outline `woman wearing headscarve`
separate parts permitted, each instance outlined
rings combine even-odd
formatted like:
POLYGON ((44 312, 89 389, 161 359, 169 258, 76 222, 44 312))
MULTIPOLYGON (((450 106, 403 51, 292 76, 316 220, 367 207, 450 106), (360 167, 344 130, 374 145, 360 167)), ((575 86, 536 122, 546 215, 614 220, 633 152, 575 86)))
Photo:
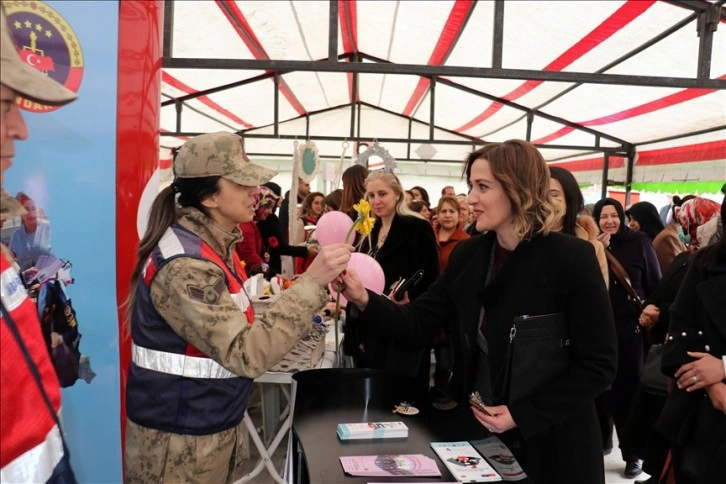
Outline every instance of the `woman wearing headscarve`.
POLYGON ((686 250, 685 246, 678 237, 677 229, 669 228, 666 232, 665 227, 655 206, 649 202, 644 201, 633 204, 626 212, 629 227, 635 231, 641 231, 647 234, 651 239, 656 252, 662 273, 669 267, 675 257, 680 253, 686 250))
POLYGON ((685 235, 686 243, 694 248, 698 248, 698 229, 708 225, 713 219, 718 217, 721 205, 711 200, 701 197, 696 197, 683 203, 676 215, 680 223, 685 235))
POLYGON ((684 202, 694 197, 693 195, 688 195, 681 199, 678 195, 673 197, 673 203, 669 212, 664 230, 659 233, 653 241, 659 261, 661 264, 661 272, 665 274, 667 270, 679 254, 687 250, 685 234, 677 219, 676 214, 684 202))
POLYGON ((655 206, 651 202, 644 201, 633 204, 625 213, 628 218, 628 227, 634 231, 641 231, 647 234, 652 241, 664 228, 664 225, 655 206))
MULTIPOLYGON (((671 322, 662 357, 662 371, 677 380, 677 386, 669 396, 657 426, 658 431, 673 444, 672 459, 676 482, 680 484, 703 483, 722 483, 726 474, 726 464, 723 458, 726 454, 726 300, 723 296, 726 285, 726 239, 721 225, 721 239, 696 253, 671 308, 671 322)), ((726 205, 720 205, 721 219, 726 218, 726 205)))
MULTIPOLYGON (((632 478, 641 473, 642 460, 630 448, 627 439, 623 438, 629 409, 637 386, 644 359, 644 339, 638 321, 641 311, 631 299, 611 266, 609 277, 609 295, 613 311, 618 342, 618 361, 617 374, 611 388, 598 397, 597 404, 603 441, 603 448, 606 453, 612 448, 612 432, 614 424, 620 438, 622 457, 626 464, 625 477, 632 478)), ((661 277, 660 266, 650 238, 643 232, 635 232, 626 226, 623 208, 619 201, 609 198, 605 198, 596 204, 593 211, 593 218, 597 221, 602 233, 599 238, 624 269, 635 292, 643 299, 653 292, 661 277)))
MULTIPOLYGON (((657 388, 651 385, 639 385, 629 416, 627 426, 628 439, 631 444, 644 459, 643 470, 652 476, 646 483, 658 483, 669 449, 669 445, 662 435, 654 429, 655 423, 658 419, 667 399, 665 388, 657 388)), ((678 254, 665 272, 655 291, 644 302, 644 308, 639 321, 640 325, 650 331, 650 338, 654 345, 665 341, 670 327, 671 314, 670 309, 684 280, 696 252, 686 250, 678 254)), ((702 249, 717 242, 718 238, 701 230, 698 226, 698 246, 702 249)), ((679 207, 681 203, 674 198, 675 206, 679 207)), ((718 217, 714 217, 713 222, 717 222, 718 217)))

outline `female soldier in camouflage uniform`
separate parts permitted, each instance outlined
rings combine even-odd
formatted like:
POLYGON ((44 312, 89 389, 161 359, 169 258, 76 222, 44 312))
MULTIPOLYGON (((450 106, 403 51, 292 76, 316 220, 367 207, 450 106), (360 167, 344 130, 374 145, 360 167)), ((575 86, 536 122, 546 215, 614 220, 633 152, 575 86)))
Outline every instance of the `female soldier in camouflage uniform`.
POLYGON ((241 238, 237 225, 252 220, 259 185, 270 180, 276 172, 251 163, 244 153, 243 139, 230 133, 212 133, 192 138, 181 148, 174 161, 175 182, 160 193, 152 206, 148 231, 140 243, 128 309, 133 346, 126 401, 128 415, 125 454, 125 477, 128 482, 229 482, 242 455, 242 420, 254 379, 280 360, 306 331, 314 315, 328 299, 323 288, 344 270, 354 247, 341 244, 324 248, 305 274, 263 313, 256 315, 242 286, 242 270, 234 248, 241 238), (177 192, 180 211, 175 202, 177 192))

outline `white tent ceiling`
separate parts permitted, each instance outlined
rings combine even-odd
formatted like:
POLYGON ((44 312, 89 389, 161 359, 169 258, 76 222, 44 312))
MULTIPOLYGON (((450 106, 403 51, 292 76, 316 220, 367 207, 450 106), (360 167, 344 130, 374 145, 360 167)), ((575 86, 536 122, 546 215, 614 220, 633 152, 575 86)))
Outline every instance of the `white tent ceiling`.
POLYGON ((540 146, 545 158, 597 178, 603 165, 596 163, 608 149, 613 157, 637 153, 651 162, 641 165, 636 154, 633 181, 660 180, 673 163, 689 163, 691 172, 713 180, 726 179, 726 29, 720 1, 478 1, 175 1, 167 4, 164 69, 162 79, 161 146, 178 147, 191 134, 215 131, 242 131, 250 154, 280 158, 291 153, 291 139, 315 139, 322 156, 340 157, 342 140, 378 140, 398 159, 421 160, 415 151, 423 144, 431 144, 437 153, 424 161, 460 161, 475 144, 516 138, 529 139, 540 146), (330 39, 337 40, 337 61, 328 61, 330 39), (331 7, 337 33, 329 32, 331 7), (348 65, 358 73, 342 72, 348 65))

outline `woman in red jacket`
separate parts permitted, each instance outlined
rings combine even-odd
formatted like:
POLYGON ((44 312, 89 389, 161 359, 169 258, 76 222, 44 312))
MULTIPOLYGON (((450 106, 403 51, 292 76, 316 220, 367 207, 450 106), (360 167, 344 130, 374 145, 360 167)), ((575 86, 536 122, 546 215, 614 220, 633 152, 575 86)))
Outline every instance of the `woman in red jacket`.
POLYGON ((263 239, 257 224, 258 220, 265 220, 272 212, 276 204, 279 197, 270 189, 263 186, 260 190, 258 201, 256 205, 254 220, 238 225, 244 239, 237 244, 235 250, 240 259, 244 263, 245 271, 249 277, 258 273, 263 273, 268 275, 269 267, 269 255, 264 250, 264 244, 263 239))
POLYGON ((435 229, 437 244, 439 248, 439 263, 440 271, 443 271, 447 265, 449 257, 455 246, 461 241, 471 237, 462 229, 460 221, 460 205, 456 198, 452 197, 442 197, 439 201, 437 209, 438 217, 438 223, 435 229))

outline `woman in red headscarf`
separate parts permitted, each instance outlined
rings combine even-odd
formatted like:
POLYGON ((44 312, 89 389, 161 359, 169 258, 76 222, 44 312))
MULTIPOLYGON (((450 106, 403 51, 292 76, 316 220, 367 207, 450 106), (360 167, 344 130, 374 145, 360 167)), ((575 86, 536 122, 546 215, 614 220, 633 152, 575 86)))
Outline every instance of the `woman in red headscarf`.
POLYGON ((681 225, 684 235, 683 241, 692 248, 698 248, 698 238, 697 229, 702 226, 706 225, 713 219, 717 218, 720 211, 721 205, 711 200, 701 197, 696 197, 683 203, 683 204, 677 212, 676 216, 681 225))

